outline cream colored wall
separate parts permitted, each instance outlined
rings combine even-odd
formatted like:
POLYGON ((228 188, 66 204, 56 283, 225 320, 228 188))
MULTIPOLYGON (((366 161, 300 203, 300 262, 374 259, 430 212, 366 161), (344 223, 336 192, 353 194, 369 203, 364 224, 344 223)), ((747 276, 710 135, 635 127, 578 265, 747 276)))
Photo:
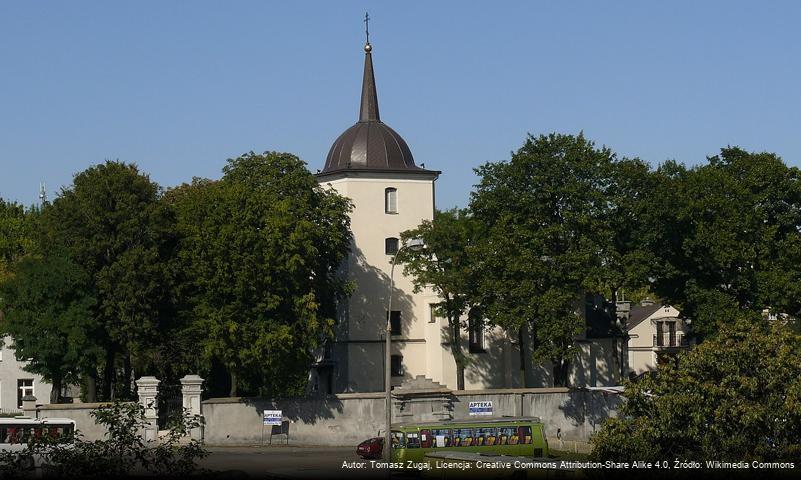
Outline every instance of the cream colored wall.
MULTIPOLYGON (((385 254, 385 238, 400 237, 401 232, 415 228, 425 220, 433 220, 434 206, 434 175, 399 174, 348 172, 347 175, 333 175, 320 179, 321 186, 332 188, 353 201, 354 209, 351 214, 352 248, 345 270, 348 278, 354 281, 356 289, 349 300, 337 330, 337 343, 333 349, 336 363, 335 391, 382 391, 384 387, 384 349, 383 336, 386 325, 385 315, 392 257, 385 254), (385 214, 384 193, 389 186, 397 189, 397 214, 385 214)), ((439 302, 438 298, 430 288, 414 294, 411 280, 403 275, 402 266, 396 267, 392 310, 401 310, 402 334, 392 338, 392 354, 403 354, 404 376, 392 378, 393 385, 399 385, 405 379, 423 375, 452 389, 456 389, 456 365, 447 342, 447 318, 431 318, 430 305, 439 302)), ((525 383, 520 366, 520 352, 517 338, 511 338, 499 327, 485 333, 486 352, 469 354, 468 331, 462 329, 462 346, 471 361, 465 372, 465 389, 523 387, 525 383)), ((594 341, 579 346, 581 352, 571 372, 573 385, 613 385, 618 383, 610 348, 594 341)), ((551 369, 546 365, 533 365, 527 359, 527 366, 535 386, 552 386, 551 369)))
MULTIPOLYGON (((385 253, 385 238, 400 237, 401 232, 415 228, 425 220, 433 220, 434 204, 434 175, 404 174, 377 174, 354 172, 338 178, 332 177, 321 179, 321 186, 332 188, 353 201, 354 208, 351 214, 351 229, 353 233, 352 251, 347 263, 347 275, 355 284, 355 290, 348 302, 346 320, 338 326, 338 342, 347 343, 347 365, 340 369, 341 376, 335 383, 340 391, 379 391, 384 389, 384 345, 382 341, 386 323, 387 294, 389 287, 392 256, 385 253), (397 188, 397 214, 385 214, 384 195, 387 187, 397 188)), ((433 377, 441 376, 442 365, 431 361, 432 345, 439 345, 438 331, 428 323, 429 304, 438 301, 430 288, 414 294, 411 280, 403 275, 402 266, 397 266, 394 275, 392 310, 401 310, 401 335, 392 337, 392 353, 403 355, 405 377, 392 377, 393 385, 399 385, 404 379, 418 375, 433 377)), ((344 358, 338 358, 340 365, 344 358)))
POLYGON ((677 321, 676 332, 685 335, 688 329, 684 322, 680 317, 680 312, 675 308, 671 306, 664 306, 647 318, 629 330, 628 354, 629 366, 629 370, 638 375, 646 371, 655 370, 657 365, 656 360, 656 354, 653 345, 653 337, 656 333, 656 322, 663 320, 673 320, 677 321))

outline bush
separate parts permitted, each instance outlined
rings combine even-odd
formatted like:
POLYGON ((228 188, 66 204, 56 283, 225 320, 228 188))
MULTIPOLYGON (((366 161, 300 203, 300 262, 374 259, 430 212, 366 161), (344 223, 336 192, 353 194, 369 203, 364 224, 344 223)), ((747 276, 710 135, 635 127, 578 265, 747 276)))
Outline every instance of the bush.
POLYGON ((691 351, 678 357, 676 362, 660 365, 655 374, 625 385, 626 402, 622 408, 620 417, 607 420, 601 430, 593 438, 592 458, 596 460, 654 460, 797 461, 801 456, 801 336, 779 323, 739 321, 732 326, 724 326, 716 337, 703 343, 691 351))
POLYGON ((170 427, 168 435, 157 442, 143 442, 142 431, 146 424, 143 407, 139 404, 116 402, 90 412, 96 423, 109 429, 105 439, 86 442, 78 431, 71 439, 32 438, 22 452, 3 452, 0 456, 0 477, 7 478, 24 475, 31 460, 41 458, 48 476, 67 478, 103 478, 135 475, 184 476, 197 471, 196 461, 208 454, 195 439, 183 444, 181 439, 193 428, 199 426, 197 420, 188 417, 177 419, 170 427))

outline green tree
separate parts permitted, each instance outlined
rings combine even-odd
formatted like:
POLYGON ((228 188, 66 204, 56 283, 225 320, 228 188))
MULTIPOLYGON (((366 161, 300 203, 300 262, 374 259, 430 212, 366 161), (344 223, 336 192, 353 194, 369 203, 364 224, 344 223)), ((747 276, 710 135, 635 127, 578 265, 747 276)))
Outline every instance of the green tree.
MULTIPOLYGON (((72 186, 63 189, 55 200, 42 211, 41 235, 43 251, 63 251, 90 276, 94 297, 97 301, 92 313, 102 328, 94 339, 104 352, 102 398, 111 399, 115 394, 113 389, 116 383, 120 394, 130 398, 134 361, 144 361, 150 347, 160 344, 161 323, 172 316, 168 310, 172 300, 168 297, 170 277, 167 267, 174 250, 174 223, 169 210, 160 200, 160 188, 134 165, 116 161, 107 161, 75 175, 72 186), (121 360, 122 378, 117 382, 117 368, 121 360)), ((94 398, 95 371, 86 377, 89 399, 94 398)))
POLYGON ((464 390, 464 372, 469 360, 461 347, 461 331, 464 326, 461 317, 471 309, 471 292, 475 289, 472 272, 469 249, 479 235, 479 225, 471 216, 468 210, 453 209, 446 211, 436 211, 433 222, 425 220, 418 228, 401 233, 403 242, 416 238, 423 239, 426 248, 419 250, 404 249, 399 261, 404 265, 404 274, 412 278, 415 292, 419 293, 422 289, 430 286, 442 300, 436 305, 439 313, 444 314, 448 321, 448 342, 457 367, 457 389, 464 390))
POLYGON ((67 382, 75 382, 81 373, 97 364, 98 349, 92 341, 97 329, 93 313, 95 303, 88 275, 76 265, 61 257, 38 258, 26 257, 17 264, 12 277, 0 285, 0 309, 6 313, 1 326, 3 334, 12 335, 16 357, 28 360, 25 370, 41 375, 52 386, 50 403, 58 403, 62 386, 67 382))
POLYGON ((291 154, 272 152, 256 154, 252 152, 228 161, 221 181, 196 180, 170 192, 169 199, 177 212, 180 237, 179 259, 188 283, 181 289, 194 320, 192 330, 207 362, 221 362, 229 376, 231 397, 243 391, 260 389, 262 394, 290 394, 302 391, 315 349, 331 336, 336 314, 336 302, 349 290, 337 271, 350 249, 349 201, 333 192, 322 189, 301 160, 291 154))
POLYGON ((27 211, 19 204, 0 199, 0 282, 7 278, 15 262, 35 249, 34 235, 32 230, 33 218, 38 212, 32 209, 27 211))
POLYGON ((569 365, 576 352, 573 339, 585 328, 579 311, 584 292, 598 292, 603 284, 605 268, 603 256, 611 240, 608 222, 608 201, 606 189, 615 155, 607 148, 597 148, 581 135, 575 136, 552 134, 538 137, 530 136, 509 162, 487 163, 476 170, 481 180, 471 198, 470 206, 476 219, 487 227, 487 232, 475 248, 478 303, 488 321, 512 332, 522 331, 522 337, 531 336, 531 355, 536 362, 552 362, 555 385, 565 385, 568 379, 569 365))
POLYGON ((722 322, 719 334, 679 357, 678 361, 660 365, 654 375, 625 384, 625 402, 618 417, 608 419, 592 440, 593 448, 592 457, 599 460, 672 459, 735 461, 797 461, 801 453, 801 337, 781 322, 769 322, 751 314, 747 320, 722 322))
POLYGON ((801 219, 801 171, 794 167, 787 167, 778 156, 768 153, 750 153, 738 148, 724 148, 720 154, 709 158, 707 164, 689 169, 671 162, 657 169, 657 194, 653 203, 654 210, 661 212, 661 221, 653 223, 657 230, 652 249, 659 265, 653 272, 655 293, 680 308, 684 314, 692 318, 694 332, 702 337, 713 335, 719 327, 719 320, 732 318, 744 309, 759 313, 766 309, 798 318, 801 314, 801 219))
POLYGON ((634 293, 649 288, 651 279, 657 263, 655 251, 658 247, 653 225, 659 223, 662 215, 654 207, 657 180, 649 165, 640 159, 622 159, 610 163, 608 179, 604 181, 603 189, 607 204, 605 212, 603 241, 598 243, 602 246, 600 269, 600 291, 612 300, 611 305, 614 307, 618 292, 622 290, 634 293))

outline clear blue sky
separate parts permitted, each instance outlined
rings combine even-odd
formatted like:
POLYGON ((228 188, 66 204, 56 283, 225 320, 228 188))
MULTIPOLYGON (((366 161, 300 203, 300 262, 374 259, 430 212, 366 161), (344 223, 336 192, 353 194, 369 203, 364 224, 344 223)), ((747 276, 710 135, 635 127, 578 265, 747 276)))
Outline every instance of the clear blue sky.
POLYGON ((406 138, 418 163, 444 171, 438 182, 438 207, 464 206, 476 179, 471 169, 487 161, 505 159, 523 143, 526 133, 579 132, 625 156, 637 156, 655 164, 671 158, 694 165, 727 144, 775 152, 797 167, 801 158, 801 2, 670 1, 568 2, 383 2, 349 1, 292 2, 240 1, 33 2, 20 0, 0 2, 0 196, 27 204, 35 203, 39 181, 47 181, 50 197, 76 173, 107 158, 135 162, 162 186, 173 186, 196 176, 218 178, 226 159, 248 151, 280 150, 299 154, 313 171, 321 167, 332 141, 357 119, 363 59, 363 14, 368 9, 382 119, 406 138))

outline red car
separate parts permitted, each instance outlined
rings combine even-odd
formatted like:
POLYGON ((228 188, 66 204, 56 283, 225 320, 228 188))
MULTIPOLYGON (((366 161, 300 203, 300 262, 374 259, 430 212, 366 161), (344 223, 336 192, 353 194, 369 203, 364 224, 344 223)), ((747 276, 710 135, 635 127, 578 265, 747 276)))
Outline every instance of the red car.
POLYGON ((374 437, 360 443, 357 447, 357 454, 364 459, 374 459, 381 458, 384 438, 380 437, 374 437))

